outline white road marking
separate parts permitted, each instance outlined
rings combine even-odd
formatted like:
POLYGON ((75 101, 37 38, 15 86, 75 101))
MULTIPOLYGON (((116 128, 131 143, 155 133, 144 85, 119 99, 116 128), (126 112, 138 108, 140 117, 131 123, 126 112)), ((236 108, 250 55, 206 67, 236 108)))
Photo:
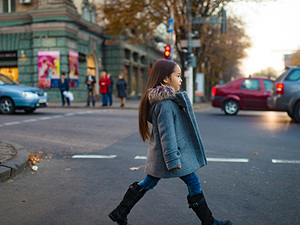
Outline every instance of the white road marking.
MULTIPOLYGON (((216 162, 241 162, 245 163, 249 162, 249 159, 237 158, 207 158, 207 161, 216 162)), ((147 156, 136 156, 135 159, 143 159, 143 160, 147 159, 147 156)))
MULTIPOLYGON (((249 159, 243 158, 207 158, 207 161, 212 162, 222 162, 239 163, 248 163, 249 161, 249 159)), ((117 155, 73 155, 72 158, 78 158, 95 159, 112 159, 117 157, 117 155)), ((300 164, 300 160, 288 160, 272 159, 272 163, 292 164, 300 164)), ((135 156, 134 160, 135 159, 140 160, 146 160, 147 158, 147 156, 135 156)))
POLYGON ((207 161, 214 162, 235 162, 244 163, 248 163, 249 161, 249 159, 239 158, 207 158, 207 161))
POLYGON ((25 123, 30 122, 35 122, 39 120, 37 119, 29 119, 27 120, 21 121, 25 123))
POLYGON ((279 163, 294 164, 300 164, 300 160, 284 160, 276 159, 272 159, 272 163, 279 163))
POLYGON ((147 156, 136 156, 135 159, 147 159, 147 156))
POLYGON ((88 111, 79 112, 73 113, 68 113, 61 115, 51 116, 39 117, 32 119, 28 119, 21 121, 9 122, 2 124, 0 124, 0 127, 6 126, 17 125, 24 123, 27 123, 39 121, 53 119, 64 117, 73 116, 82 114, 86 114, 102 112, 106 111, 108 110, 90 110, 88 111))
POLYGON ((95 159, 111 159, 117 157, 117 155, 73 155, 72 158, 80 158, 95 159))
POLYGON ((15 121, 17 122, 12 122, 4 123, 3 125, 7 126, 20 124, 22 122, 15 121))
POLYGON ((68 114, 64 114, 64 116, 74 116, 76 114, 74 113, 66 113, 68 114))
POLYGON ((44 120, 53 119, 51 117, 40 117, 39 120, 44 120))

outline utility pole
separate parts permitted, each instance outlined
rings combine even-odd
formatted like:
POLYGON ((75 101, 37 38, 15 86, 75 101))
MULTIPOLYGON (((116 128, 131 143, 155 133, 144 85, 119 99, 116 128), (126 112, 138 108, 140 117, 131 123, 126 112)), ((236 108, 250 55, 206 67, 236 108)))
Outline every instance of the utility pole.
POLYGON ((188 0, 187 4, 188 8, 188 48, 187 59, 187 63, 186 70, 184 75, 186 79, 186 90, 192 104, 193 104, 193 69, 191 65, 192 49, 192 27, 191 8, 191 4, 190 0, 188 0))

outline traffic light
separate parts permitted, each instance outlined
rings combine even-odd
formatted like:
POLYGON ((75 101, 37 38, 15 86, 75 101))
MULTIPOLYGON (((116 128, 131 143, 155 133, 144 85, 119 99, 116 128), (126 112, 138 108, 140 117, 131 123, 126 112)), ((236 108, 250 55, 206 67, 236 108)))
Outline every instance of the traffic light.
POLYGON ((165 59, 169 59, 170 53, 171 53, 171 49, 170 45, 166 45, 165 48, 164 55, 165 59))

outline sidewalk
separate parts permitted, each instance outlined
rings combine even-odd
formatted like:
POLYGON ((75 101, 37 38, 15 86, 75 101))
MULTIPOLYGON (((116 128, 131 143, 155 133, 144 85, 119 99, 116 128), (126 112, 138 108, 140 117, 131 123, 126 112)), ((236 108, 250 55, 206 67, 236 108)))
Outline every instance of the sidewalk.
MULTIPOLYGON (((114 101, 112 106, 105 106, 103 107, 101 102, 99 101, 97 101, 95 107, 91 106, 90 107, 86 107, 86 102, 71 102, 71 105, 69 106, 64 106, 64 107, 73 108, 86 108, 105 109, 120 109, 120 102, 119 98, 114 98, 114 101)), ((125 105, 124 109, 138 109, 139 107, 140 100, 138 99, 127 99, 125 105)), ((207 102, 203 103, 194 103, 193 107, 195 112, 196 111, 197 111, 205 109, 211 107, 211 103, 210 102, 207 102)), ((58 108, 62 107, 61 102, 49 102, 48 107, 49 108, 58 108)))
POLYGON ((28 153, 23 147, 18 144, 2 140, 0 140, 0 182, 3 181, 7 180, 12 177, 23 171, 27 166, 28 164, 28 153))
MULTIPOLYGON (((4 140, 0 140, 0 182, 7 180, 21 172, 28 166, 28 152, 23 147, 18 144, 10 142, 4 140)), ((60 102, 50 102, 47 108, 74 108, 97 109, 120 109, 120 103, 119 99, 115 99, 112 106, 107 106, 105 107, 101 106, 101 102, 96 102, 96 106, 86 107, 86 102, 71 102, 71 106, 62 106, 60 102)), ((139 107, 140 100, 132 99, 128 99, 125 104, 124 109, 132 109, 137 110, 139 107)), ((193 105, 194 111, 199 111, 211 107, 210 103, 197 103, 193 105)))

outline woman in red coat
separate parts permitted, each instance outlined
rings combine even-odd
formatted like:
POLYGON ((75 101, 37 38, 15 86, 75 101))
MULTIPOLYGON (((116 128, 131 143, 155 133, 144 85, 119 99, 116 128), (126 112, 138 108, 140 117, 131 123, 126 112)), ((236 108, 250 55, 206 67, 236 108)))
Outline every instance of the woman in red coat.
POLYGON ((100 93, 102 96, 102 106, 107 106, 108 102, 108 85, 110 85, 110 79, 106 76, 106 72, 104 71, 102 71, 100 77, 99 83, 100 87, 100 93))

